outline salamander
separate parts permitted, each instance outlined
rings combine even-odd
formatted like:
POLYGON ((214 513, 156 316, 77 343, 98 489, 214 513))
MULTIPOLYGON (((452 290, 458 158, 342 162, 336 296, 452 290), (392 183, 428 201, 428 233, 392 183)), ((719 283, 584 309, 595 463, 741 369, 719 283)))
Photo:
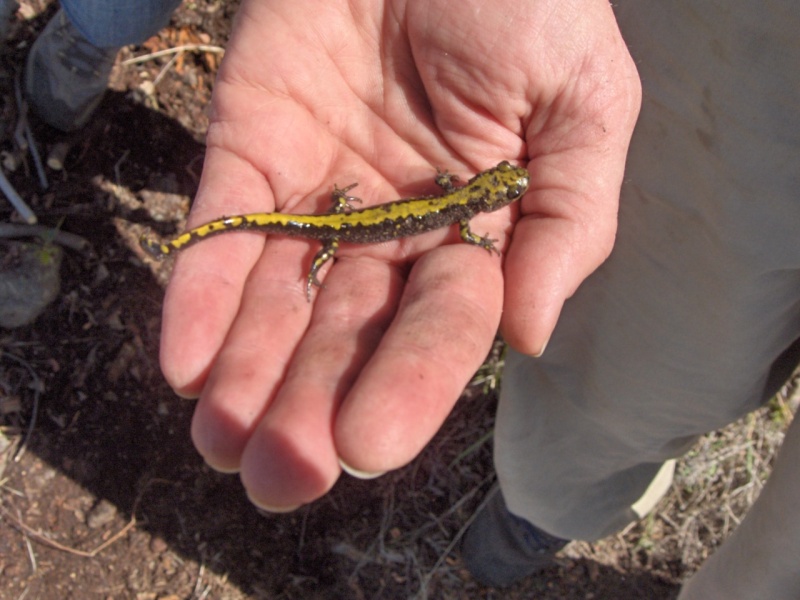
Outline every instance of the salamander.
POLYGON ((314 258, 307 277, 306 294, 310 302, 312 286, 321 286, 317 274, 324 264, 333 258, 341 242, 364 244, 383 242, 431 231, 458 223, 462 240, 499 254, 495 246, 495 240, 475 234, 469 227, 469 220, 478 213, 495 211, 522 197, 528 188, 530 178, 527 170, 504 161, 494 167, 478 173, 462 186, 456 188, 457 177, 446 172, 438 172, 434 181, 445 191, 440 195, 411 197, 364 208, 354 208, 353 203, 362 200, 347 193, 358 184, 352 184, 342 188, 335 186, 332 193, 333 207, 331 212, 322 214, 253 213, 226 217, 206 223, 166 241, 158 241, 143 235, 140 241, 144 251, 156 258, 162 258, 213 235, 246 229, 253 229, 275 234, 303 237, 322 241, 323 245, 314 258))

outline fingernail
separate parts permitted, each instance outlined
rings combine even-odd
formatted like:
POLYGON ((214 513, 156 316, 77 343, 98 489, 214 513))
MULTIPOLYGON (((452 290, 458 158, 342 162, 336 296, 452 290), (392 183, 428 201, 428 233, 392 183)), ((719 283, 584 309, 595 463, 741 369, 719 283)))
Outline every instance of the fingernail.
POLYGON ((533 355, 534 358, 538 358, 542 356, 544 353, 549 343, 550 339, 548 338, 543 345, 539 352, 533 355))
POLYGON ((216 472, 223 474, 237 474, 240 470, 238 466, 236 467, 224 467, 213 464, 204 458, 204 461, 207 466, 216 472))
POLYGON ((250 494, 246 494, 251 503, 256 506, 259 510, 275 514, 282 514, 292 512, 301 507, 303 505, 275 506, 269 505, 256 500, 250 494))
POLYGON ((341 467, 345 472, 354 477, 358 479, 364 480, 368 480, 377 478, 383 475, 387 471, 372 473, 356 469, 350 466, 346 463, 339 457, 338 461, 341 467))

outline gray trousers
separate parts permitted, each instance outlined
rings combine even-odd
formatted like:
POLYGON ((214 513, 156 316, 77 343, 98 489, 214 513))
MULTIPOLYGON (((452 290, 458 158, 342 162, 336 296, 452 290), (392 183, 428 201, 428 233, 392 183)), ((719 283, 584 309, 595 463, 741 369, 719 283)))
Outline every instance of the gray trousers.
MULTIPOLYGON (((616 10, 622 32, 639 69, 644 88, 643 107, 629 155, 621 202, 618 238, 610 259, 569 299, 544 355, 538 359, 511 353, 507 362, 496 427, 495 460, 501 486, 510 510, 551 534, 568 539, 598 539, 616 531, 651 508, 671 483, 671 459, 683 454, 701 434, 727 424, 761 405, 779 386, 800 358, 800 215, 800 4, 791 1, 695 0, 660 1, 621 1, 616 10)), ((682 598, 800 598, 800 501, 795 473, 800 463, 800 441, 785 445, 782 470, 776 469, 763 495, 753 508, 730 544, 685 588, 682 598), (756 561, 751 551, 781 551, 783 559, 756 561), (758 576, 746 577, 755 564, 762 570, 758 576)))

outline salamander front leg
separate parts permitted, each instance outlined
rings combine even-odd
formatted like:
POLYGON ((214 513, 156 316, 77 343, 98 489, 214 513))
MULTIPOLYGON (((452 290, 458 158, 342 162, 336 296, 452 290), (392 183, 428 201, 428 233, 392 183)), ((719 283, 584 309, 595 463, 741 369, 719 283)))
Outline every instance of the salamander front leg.
POLYGON ((321 288, 325 286, 317 279, 317 274, 324 264, 331 260, 334 256, 339 246, 338 240, 335 239, 325 242, 322 248, 317 253, 314 258, 309 272, 307 278, 307 300, 311 303, 311 293, 312 285, 321 288))
POLYGON ((452 193, 456 188, 454 184, 460 181, 459 177, 444 170, 437 169, 437 173, 434 180, 437 185, 443 189, 445 193, 452 193))
POLYGON ((482 247, 491 253, 493 252, 500 255, 500 253, 495 246, 497 240, 487 237, 489 236, 483 237, 478 235, 471 231, 468 220, 460 220, 459 225, 460 233, 462 240, 468 243, 482 247))
POLYGON ((331 211, 336 214, 347 214, 354 210, 352 203, 360 203, 363 201, 359 198, 354 196, 348 195, 348 192, 353 189, 359 184, 354 183, 340 189, 337 185, 334 185, 334 189, 331 195, 333 203, 331 211))

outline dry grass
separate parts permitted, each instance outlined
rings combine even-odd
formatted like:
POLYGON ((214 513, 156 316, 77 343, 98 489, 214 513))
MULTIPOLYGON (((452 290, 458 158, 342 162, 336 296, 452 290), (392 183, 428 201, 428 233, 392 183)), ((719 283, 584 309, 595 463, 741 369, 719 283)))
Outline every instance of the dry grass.
POLYGON ((767 407, 724 429, 704 436, 681 463, 672 492, 662 503, 659 512, 664 520, 669 523, 680 543, 682 565, 692 572, 725 539, 740 522, 749 508, 757 498, 768 477, 792 415, 791 403, 796 410, 798 395, 792 396, 778 395, 767 407))

